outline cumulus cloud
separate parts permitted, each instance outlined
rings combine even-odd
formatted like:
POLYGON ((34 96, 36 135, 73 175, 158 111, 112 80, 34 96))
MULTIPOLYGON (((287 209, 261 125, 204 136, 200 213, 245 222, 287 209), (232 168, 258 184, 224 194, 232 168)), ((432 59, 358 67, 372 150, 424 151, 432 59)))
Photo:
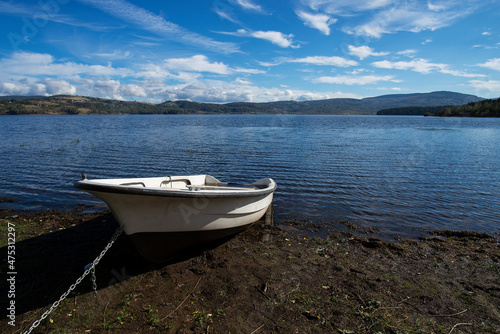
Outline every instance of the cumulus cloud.
POLYGON ((93 91, 97 92, 100 96, 106 95, 108 96, 112 96, 116 95, 121 84, 118 80, 104 79, 99 79, 93 82, 93 91))
POLYGON ((368 75, 364 76, 324 76, 311 80, 316 83, 340 84, 351 85, 360 85, 375 84, 381 81, 392 81, 394 77, 392 76, 385 76, 368 75))
POLYGON ((34 81, 32 80, 28 80, 24 78, 19 80, 12 80, 9 82, 0 83, 0 94, 7 95, 29 95, 44 96, 65 94, 66 95, 74 95, 77 91, 75 86, 64 80, 52 79, 48 78, 41 80, 34 81))
POLYGON ((303 21, 306 26, 316 29, 328 36, 330 33, 330 25, 331 25, 337 22, 337 19, 331 18, 328 14, 318 13, 313 14, 303 11, 297 11, 296 13, 299 18, 303 21))
POLYGON ((33 94, 37 89, 39 86, 36 84, 29 84, 25 82, 14 82, 10 81, 12 82, 4 82, 0 83, 0 94, 5 95, 35 95, 37 94, 33 94))
MULTIPOLYGON (((353 97, 353 94, 346 94, 339 92, 314 92, 302 90, 295 90, 288 87, 269 88, 255 86, 248 76, 255 74, 263 73, 263 71, 251 68, 233 67, 219 61, 214 61, 203 55, 198 55, 182 58, 169 58, 152 63, 136 64, 128 69, 114 68, 110 62, 107 66, 85 64, 58 60, 50 54, 19 52, 0 60, 0 95, 53 95, 57 94, 82 95, 119 99, 135 99, 159 101, 185 99, 203 102, 221 102, 252 101, 259 102, 283 100, 307 100, 340 97, 353 97), (212 75, 207 78, 203 77, 206 72, 212 75), (214 77, 225 77, 215 81, 214 77)), ((338 57, 305 57, 289 61, 312 64, 338 66, 349 66, 357 63, 338 57)))
POLYGON ((361 60, 370 56, 383 56, 388 54, 388 52, 374 52, 373 49, 367 46, 361 46, 357 47, 349 44, 348 48, 349 50, 349 54, 353 55, 357 57, 361 60))
POLYGON ((120 87, 120 92, 122 95, 134 97, 148 97, 147 92, 145 88, 135 84, 125 84, 120 87))
POLYGON ((263 73, 263 71, 257 69, 236 67, 232 68, 222 62, 210 61, 205 55, 195 55, 191 57, 181 58, 169 58, 157 63, 137 64, 135 68, 121 68, 113 67, 111 63, 105 65, 90 65, 72 62, 63 62, 59 61, 49 54, 43 54, 23 52, 15 52, 8 58, 0 59, 0 72, 4 75, 23 76, 27 77, 32 76, 36 77, 43 76, 49 77, 68 78, 72 80, 76 77, 94 76, 99 77, 107 77, 159 79, 170 79, 188 82, 194 81, 200 77, 202 72, 224 75, 228 75, 236 73, 255 74, 263 73))
POLYGON ((69 82, 62 80, 46 78, 37 83, 43 85, 45 89, 45 93, 41 94, 42 95, 58 95, 63 94, 72 95, 76 94, 76 87, 69 83, 69 82))
POLYGON ((7 82, 0 82, 0 95, 49 95, 60 94, 96 96, 117 99, 140 99, 158 102, 166 100, 189 100, 203 102, 238 102, 242 101, 259 102, 286 100, 306 101, 311 100, 349 97, 350 98, 360 98, 353 93, 331 92, 319 92, 291 89, 287 86, 272 88, 255 86, 252 82, 243 78, 238 77, 234 80, 229 82, 218 80, 208 80, 204 82, 199 81, 179 84, 169 84, 164 80, 153 80, 139 81, 133 84, 122 82, 120 78, 116 80, 103 78, 98 79, 92 78, 80 79, 78 84, 73 84, 69 81, 49 79, 34 81, 25 79, 7 82))
POLYGON ((0 73, 7 74, 18 74, 39 76, 40 75, 64 77, 82 74, 91 75, 121 76, 122 77, 130 75, 134 72, 126 68, 114 68, 109 62, 107 66, 99 65, 92 65, 70 62, 59 62, 51 54, 45 54, 25 52, 14 52, 10 58, 5 58, 0 60, 0 73))
POLYGON ((181 85, 168 85, 163 82, 148 82, 147 87, 150 91, 149 96, 154 96, 163 100, 180 100, 184 99, 205 102, 235 102, 239 101, 260 102, 287 100, 293 100, 300 101, 346 97, 355 98, 360 98, 354 94, 338 92, 314 92, 302 90, 296 90, 285 87, 275 88, 271 88, 255 86, 245 80, 237 80, 231 82, 227 82, 216 80, 209 81, 205 83, 201 82, 181 85))

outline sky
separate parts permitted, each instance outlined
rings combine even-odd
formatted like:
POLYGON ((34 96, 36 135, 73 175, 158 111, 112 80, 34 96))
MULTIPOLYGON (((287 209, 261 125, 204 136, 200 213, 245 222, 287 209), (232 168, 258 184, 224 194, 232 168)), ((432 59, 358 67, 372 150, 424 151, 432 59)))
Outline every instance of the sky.
POLYGON ((169 100, 185 100, 217 103, 236 102, 301 101, 336 98, 361 98, 392 94, 424 93, 435 91, 450 91, 490 98, 500 98, 500 0, 435 0, 425 1, 403 0, 185 0, 158 1, 142 0, 0 0, 0 95, 49 95, 65 94, 157 103, 169 100))

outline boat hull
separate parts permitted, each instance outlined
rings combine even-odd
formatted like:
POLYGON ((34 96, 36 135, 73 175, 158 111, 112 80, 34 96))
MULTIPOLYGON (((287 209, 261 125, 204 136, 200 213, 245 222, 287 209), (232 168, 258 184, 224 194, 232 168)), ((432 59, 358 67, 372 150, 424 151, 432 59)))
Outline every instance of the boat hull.
POLYGON ((209 176, 184 176, 180 177, 168 177, 167 182, 160 178, 105 180, 84 180, 77 182, 75 186, 92 194, 104 201, 142 256, 153 262, 163 262, 177 252, 189 247, 225 238, 240 232, 263 216, 271 204, 276 185, 272 179, 261 179, 251 186, 241 187, 230 187, 209 176))

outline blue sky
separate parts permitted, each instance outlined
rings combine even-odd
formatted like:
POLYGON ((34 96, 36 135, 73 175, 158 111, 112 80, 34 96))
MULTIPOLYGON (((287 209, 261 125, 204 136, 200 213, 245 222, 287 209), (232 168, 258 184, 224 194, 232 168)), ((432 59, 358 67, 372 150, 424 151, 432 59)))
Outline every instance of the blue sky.
POLYGON ((445 90, 491 98, 500 98, 500 9, 498 0, 438 0, 424 1, 402 0, 265 0, 193 0, 171 1, 105 0, 63 0, 11 1, 0 0, 0 25, 2 40, 0 44, 0 95, 43 95, 70 94, 158 103, 168 100, 188 100, 202 102, 265 101, 294 100, 298 101, 345 97, 360 98, 390 94, 420 93, 445 90))

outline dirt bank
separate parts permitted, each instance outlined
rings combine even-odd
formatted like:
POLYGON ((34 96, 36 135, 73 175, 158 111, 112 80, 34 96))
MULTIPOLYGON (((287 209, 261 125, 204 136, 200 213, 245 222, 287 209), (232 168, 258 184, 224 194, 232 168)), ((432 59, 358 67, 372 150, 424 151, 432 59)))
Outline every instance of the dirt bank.
MULTIPOLYGON (((135 251, 125 235, 121 235, 96 268, 97 298, 94 293, 88 276, 32 333, 138 333, 392 333, 500 333, 500 244, 496 236, 465 232, 443 232, 418 241, 403 241, 392 243, 343 232, 335 232, 325 239, 307 237, 275 227, 265 227, 259 223, 229 241, 210 250, 188 253, 171 264, 154 265, 143 261, 135 251)), ((109 213, 89 213, 58 211, 46 211, 38 213, 22 213, 0 210, 1 234, 6 237, 8 222, 16 226, 16 327, 10 326, 3 307, 1 326, 3 333, 19 333, 25 330, 82 275, 85 266, 99 254, 118 226, 109 213)), ((7 239, 1 237, 2 272, 7 272, 7 239)), ((7 291, 6 281, 2 279, 2 291, 7 291)))

